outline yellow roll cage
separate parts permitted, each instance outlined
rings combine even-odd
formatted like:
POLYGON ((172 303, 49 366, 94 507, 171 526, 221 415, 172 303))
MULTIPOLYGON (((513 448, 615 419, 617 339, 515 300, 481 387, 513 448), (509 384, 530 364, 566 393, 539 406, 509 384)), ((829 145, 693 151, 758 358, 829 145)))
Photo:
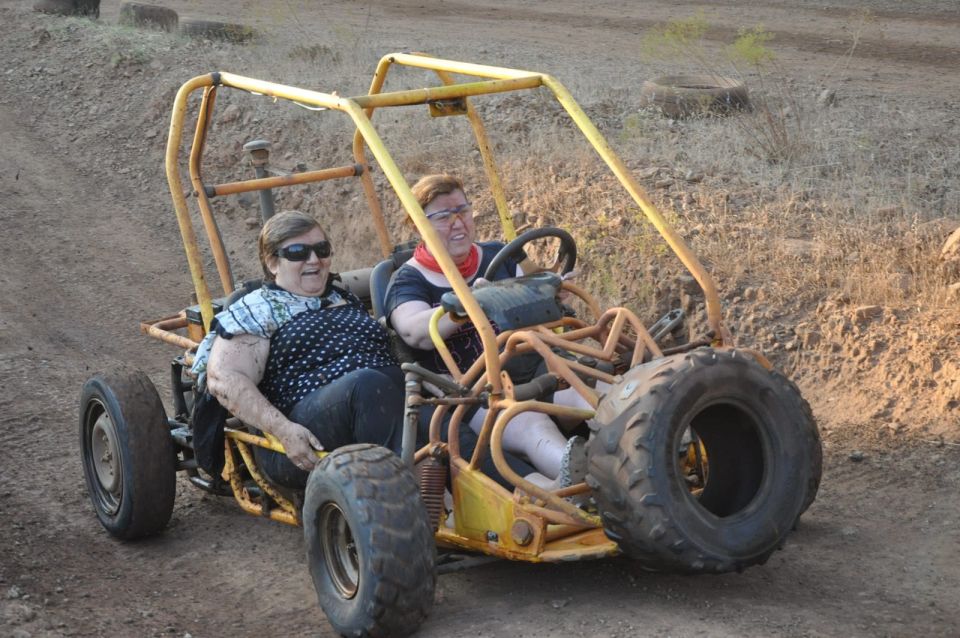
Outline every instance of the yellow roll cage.
MULTIPOLYGON (((511 472, 498 443, 509 418, 526 409, 583 418, 594 414, 541 402, 516 400, 509 375, 501 372, 503 360, 521 352, 537 351, 554 366, 550 368, 596 407, 597 399, 577 373, 612 382, 614 377, 559 358, 550 351, 552 347, 606 359, 628 353, 631 365, 637 364, 646 352, 661 357, 659 349, 633 312, 620 307, 602 313, 587 292, 568 283, 563 284, 588 301, 597 321, 593 326, 568 318, 554 325, 496 334, 371 122, 375 109, 428 104, 433 115, 464 114, 470 121, 506 239, 513 239, 516 234, 493 154, 482 121, 470 102, 471 97, 545 87, 554 96, 631 197, 703 289, 708 319, 715 346, 730 345, 729 335, 722 323, 719 297, 713 279, 660 212, 565 87, 552 76, 540 73, 440 59, 421 53, 393 53, 381 57, 367 95, 346 97, 219 72, 197 76, 183 84, 176 95, 166 150, 166 173, 202 319, 202 331, 190 332, 185 313, 140 324, 146 334, 189 350, 194 349, 214 318, 212 299, 188 205, 188 194, 195 198, 224 295, 235 289, 229 260, 211 211, 208 197, 353 176, 360 178, 383 256, 388 257, 394 247, 368 165, 367 150, 371 153, 457 295, 483 343, 484 357, 465 372, 457 369, 435 327, 442 310, 435 315, 431 335, 456 380, 488 392, 490 409, 473 459, 460 459, 455 435, 449 443, 454 475, 456 530, 439 529, 438 541, 474 550, 533 561, 591 557, 616 553, 616 544, 603 537, 598 517, 586 514, 562 498, 576 490, 548 493, 511 472), (279 177, 267 177, 211 186, 203 182, 201 159, 217 91, 222 86, 298 103, 315 109, 346 112, 355 125, 351 164, 279 177), (441 82, 439 86, 391 92, 381 90, 393 65, 433 70, 441 82), (179 164, 188 99, 196 91, 203 91, 188 161, 191 187, 185 191, 179 164), (476 470, 483 450, 488 448, 500 472, 532 497, 518 500, 476 470), (490 544, 491 530, 499 530, 499 544, 490 544), (468 76, 476 80, 456 83, 453 74, 468 76), (598 348, 577 342, 585 339, 602 344, 598 348), (626 338, 624 330, 632 331, 636 339, 626 338), (188 327, 188 337, 178 332, 188 327), (563 327, 558 335, 551 327, 563 327)), ((228 443, 226 476, 245 511, 296 524, 298 515, 291 503, 278 494, 270 494, 282 506, 266 514, 250 499, 235 470, 236 461, 228 443)), ((228 437, 247 464, 251 464, 248 444, 282 450, 277 442, 228 427, 228 437)), ((451 402, 438 409, 431 426, 431 442, 438 442, 441 414, 452 407, 454 423, 463 417, 467 406, 451 402)), ((270 488, 255 470, 250 473, 261 487, 270 488)), ((418 460, 430 453, 426 448, 417 452, 418 460)))

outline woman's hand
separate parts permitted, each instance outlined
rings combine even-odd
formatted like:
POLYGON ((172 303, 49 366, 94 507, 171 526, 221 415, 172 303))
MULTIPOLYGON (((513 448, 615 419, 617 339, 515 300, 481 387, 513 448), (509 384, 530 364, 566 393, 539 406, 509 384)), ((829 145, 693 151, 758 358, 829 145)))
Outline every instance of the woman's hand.
POLYGON ((323 446, 313 433, 303 426, 289 420, 286 425, 273 434, 279 439, 291 461, 299 468, 306 471, 310 471, 318 464, 319 459, 314 451, 324 451, 323 446))
POLYGON ((324 449, 318 439, 302 425, 292 422, 271 404, 262 394, 257 386, 263 376, 270 345, 269 340, 249 335, 239 335, 231 339, 218 338, 214 341, 208 365, 207 388, 224 407, 241 420, 275 436, 279 439, 291 461, 300 468, 308 471, 317 465, 318 459, 314 451, 324 449))

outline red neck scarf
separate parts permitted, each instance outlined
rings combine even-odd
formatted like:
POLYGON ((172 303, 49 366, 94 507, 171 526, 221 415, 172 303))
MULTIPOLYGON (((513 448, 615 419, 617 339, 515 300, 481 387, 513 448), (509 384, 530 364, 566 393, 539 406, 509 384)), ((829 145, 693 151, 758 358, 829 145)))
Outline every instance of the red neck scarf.
MULTIPOLYGON (((476 273, 480 259, 480 252, 477 245, 473 243, 469 255, 463 263, 457 265, 460 274, 467 280, 476 273)), ((414 259, 421 265, 431 271, 443 274, 437 260, 429 253, 424 243, 421 242, 416 248, 414 254, 414 259)))

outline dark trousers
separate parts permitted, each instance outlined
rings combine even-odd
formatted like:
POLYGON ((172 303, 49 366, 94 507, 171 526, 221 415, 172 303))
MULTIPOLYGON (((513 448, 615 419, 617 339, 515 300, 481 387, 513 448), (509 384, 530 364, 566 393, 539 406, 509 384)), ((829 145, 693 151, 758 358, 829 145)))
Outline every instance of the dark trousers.
MULTIPOLYGON (((296 404, 289 415, 291 420, 304 426, 314 434, 328 451, 353 443, 372 443, 386 447, 399 455, 401 446, 405 398, 403 373, 398 367, 393 366, 377 369, 363 369, 352 372, 313 392, 296 404)), ((305 487, 308 473, 296 467, 286 455, 255 446, 254 451, 258 465, 273 482, 286 487, 300 488, 305 487)), ((460 445, 462 457, 469 459, 472 455, 479 437, 468 427, 466 418, 460 427, 460 445)), ((433 410, 431 406, 422 406, 419 413, 418 446, 426 443, 433 410)), ((481 465, 481 470, 507 489, 513 489, 497 471, 488 453, 481 465)), ((505 453, 506 460, 513 470, 523 476, 535 471, 531 465, 510 453, 505 453)), ((445 426, 442 430, 442 439, 447 440, 445 426)))
MULTIPOLYGON (((304 426, 314 434, 328 451, 353 443, 371 443, 383 446, 399 454, 401 444, 404 397, 403 373, 398 366, 376 369, 362 369, 354 371, 316 390, 297 403, 288 415, 291 420, 304 426)), ((258 464, 274 482, 287 487, 304 487, 308 474, 294 465, 285 454, 257 447, 255 451, 258 464)))

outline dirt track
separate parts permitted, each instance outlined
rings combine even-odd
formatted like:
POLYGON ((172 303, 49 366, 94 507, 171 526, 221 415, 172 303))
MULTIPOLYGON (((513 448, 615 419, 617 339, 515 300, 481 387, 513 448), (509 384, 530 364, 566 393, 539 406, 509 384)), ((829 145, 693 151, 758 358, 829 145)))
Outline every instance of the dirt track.
MULTIPOLYGON (((0 201, 2 267, 0 278, 0 434, 6 449, 0 480, 0 634, 17 636, 276 635, 330 635, 305 568, 300 531, 246 516, 230 500, 208 497, 181 483, 173 521, 163 536, 128 545, 110 540, 96 521, 83 485, 76 434, 77 398, 85 377, 111 360, 122 360, 148 371, 166 395, 166 366, 173 350, 139 336, 137 322, 175 312, 184 305, 190 285, 164 182, 158 140, 114 137, 109 122, 91 138, 73 98, 72 51, 31 46, 56 20, 31 13, 26 2, 0 1, 0 201)), ((644 573, 628 560, 545 566, 500 563, 441 577, 434 613, 422 629, 423 636, 837 636, 954 636, 960 634, 960 566, 960 448, 916 443, 901 448, 877 439, 863 423, 836 423, 829 412, 830 386, 811 396, 825 433, 826 467, 820 495, 787 545, 765 565, 738 575, 691 578, 644 573), (859 464, 847 458, 855 448, 867 452, 859 464)), ((253 2, 159 2, 184 13, 241 20, 296 39, 324 21, 355 34, 376 54, 402 48, 473 53, 469 59, 549 70, 576 89, 593 68, 612 78, 615 63, 634 54, 635 39, 651 24, 672 17, 677 3, 644 3, 624 17, 620 3, 600 2, 584 17, 582 3, 454 2, 322 3, 293 26, 287 15, 305 3, 277 3, 278 10, 266 16, 253 2)), ((875 14, 854 56, 846 61, 842 37, 850 23, 846 8, 819 3, 734 0, 707 4, 714 35, 726 37, 740 26, 763 22, 784 46, 780 51, 785 69, 843 68, 847 91, 920 105, 956 100, 960 83, 960 15, 948 1, 900 11, 896 2, 874 1, 875 14)), ((158 127, 163 132, 172 86, 149 87, 158 105, 158 127)), ((121 100, 134 82, 119 76, 104 87, 103 100, 121 100)), ((174 70, 179 82, 208 69, 201 64, 174 70)), ((116 22, 116 3, 104 2, 102 22, 116 22)))

